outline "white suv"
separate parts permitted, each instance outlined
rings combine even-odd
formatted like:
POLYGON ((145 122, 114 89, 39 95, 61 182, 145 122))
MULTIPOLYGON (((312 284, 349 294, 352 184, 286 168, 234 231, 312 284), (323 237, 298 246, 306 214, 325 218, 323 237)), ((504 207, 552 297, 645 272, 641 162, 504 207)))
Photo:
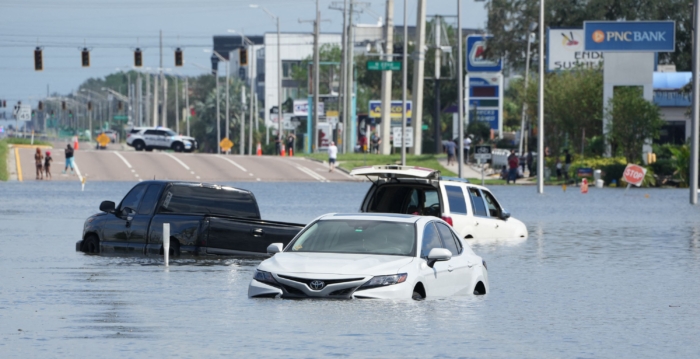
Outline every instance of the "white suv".
POLYGON ((485 187, 472 184, 466 180, 457 178, 441 177, 439 171, 420 167, 384 165, 386 166, 371 166, 355 168, 350 174, 372 177, 373 184, 366 194, 361 207, 361 212, 377 212, 425 215, 441 218, 451 225, 461 238, 468 239, 472 238, 480 240, 505 240, 524 239, 528 237, 527 229, 521 221, 511 217, 509 212, 502 208, 492 193, 485 187))
POLYGON ((171 149, 177 152, 193 152, 197 147, 197 141, 192 137, 182 136, 167 128, 161 127, 137 127, 128 132, 126 143, 137 151, 143 151, 141 150, 151 151, 154 149, 171 149))

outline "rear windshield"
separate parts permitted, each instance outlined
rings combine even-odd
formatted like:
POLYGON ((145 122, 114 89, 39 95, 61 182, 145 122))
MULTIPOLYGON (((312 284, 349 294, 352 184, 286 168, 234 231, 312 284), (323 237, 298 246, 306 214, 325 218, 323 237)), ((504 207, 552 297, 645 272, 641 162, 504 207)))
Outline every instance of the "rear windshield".
POLYGON ((255 199, 251 193, 246 191, 242 191, 231 187, 206 187, 174 185, 166 189, 159 213, 207 214, 222 215, 259 219, 260 217, 259 210, 255 199))
POLYGON ((336 253, 368 254, 385 255, 415 256, 415 227, 413 223, 401 223, 382 221, 354 220, 323 220, 315 223, 308 228, 288 247, 287 252, 313 252, 336 253))
POLYGON ((437 189, 431 186, 413 186, 397 184, 382 185, 378 187, 370 201, 367 212, 394 213, 431 216, 440 217, 442 212, 438 193, 437 189))

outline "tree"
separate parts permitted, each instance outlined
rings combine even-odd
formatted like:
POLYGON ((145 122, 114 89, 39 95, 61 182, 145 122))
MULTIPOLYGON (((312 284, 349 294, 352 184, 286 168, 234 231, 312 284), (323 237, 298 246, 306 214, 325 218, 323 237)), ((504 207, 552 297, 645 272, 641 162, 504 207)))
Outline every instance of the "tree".
POLYGON ((630 164, 637 162, 641 159, 643 145, 647 140, 658 138, 660 130, 664 123, 660 115, 659 108, 654 104, 644 99, 640 87, 619 87, 614 90, 614 95, 606 109, 606 115, 608 119, 608 141, 612 148, 613 153, 621 152, 630 164))

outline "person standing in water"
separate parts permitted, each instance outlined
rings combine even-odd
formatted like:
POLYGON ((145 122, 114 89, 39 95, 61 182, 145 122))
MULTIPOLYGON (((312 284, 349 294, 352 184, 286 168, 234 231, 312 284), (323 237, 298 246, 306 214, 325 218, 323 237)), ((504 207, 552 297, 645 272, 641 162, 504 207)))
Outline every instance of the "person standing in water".
POLYGON ((52 178, 50 170, 51 163, 52 161, 51 152, 47 150, 46 153, 44 160, 44 169, 45 177, 48 179, 52 178))
POLYGON ((72 175, 74 172, 74 151, 71 145, 69 144, 68 144, 65 150, 65 160, 66 158, 64 171, 61 173, 66 173, 70 166, 71 172, 72 175))
POLYGON ((43 158, 44 158, 41 152, 41 149, 37 147, 36 152, 34 156, 35 160, 36 172, 36 180, 43 180, 43 158))

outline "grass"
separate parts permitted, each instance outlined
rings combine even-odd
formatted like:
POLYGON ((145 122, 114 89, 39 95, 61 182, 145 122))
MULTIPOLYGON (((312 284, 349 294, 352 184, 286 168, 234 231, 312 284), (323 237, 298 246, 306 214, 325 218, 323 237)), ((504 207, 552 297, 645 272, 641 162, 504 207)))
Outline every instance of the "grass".
POLYGON ((8 161, 7 155, 8 157, 9 151, 8 144, 6 139, 2 139, 4 140, 0 140, 0 161, 3 163, 0 163, 0 181, 7 181, 9 177, 7 165, 8 161))
MULTIPOLYGON (((9 137, 2 140, 7 144, 15 144, 28 145, 32 145, 32 143, 31 139, 27 138, 21 138, 9 137)), ((45 141, 41 141, 36 139, 33 141, 33 145, 41 145, 52 146, 53 144, 49 142, 45 141)))

